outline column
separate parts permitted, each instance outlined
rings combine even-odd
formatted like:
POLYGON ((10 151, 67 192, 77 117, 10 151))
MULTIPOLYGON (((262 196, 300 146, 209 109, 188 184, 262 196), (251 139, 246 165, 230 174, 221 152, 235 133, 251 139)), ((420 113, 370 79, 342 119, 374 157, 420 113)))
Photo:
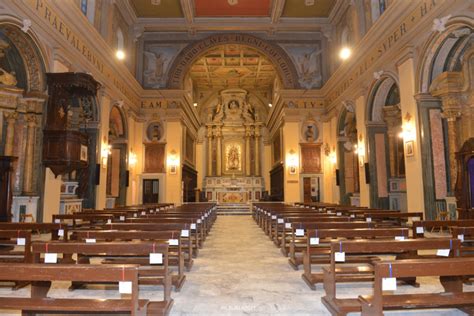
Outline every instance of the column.
POLYGON ((447 119, 448 132, 448 153, 449 159, 450 179, 451 179, 449 191, 454 194, 457 175, 456 153, 458 149, 458 137, 456 129, 457 123, 457 119, 461 116, 461 112, 457 107, 457 98, 452 96, 442 97, 443 107, 444 109, 442 113, 443 117, 447 119))
POLYGON ((261 155, 260 150, 260 136, 261 138, 260 130, 260 126, 255 126, 255 170, 255 176, 259 176, 261 175, 260 170, 260 159, 261 155))
POLYGON ((217 139, 216 154, 216 176, 221 176, 222 174, 222 159, 221 155, 222 151, 222 136, 221 127, 219 126, 216 128, 215 135, 217 139))
POLYGON ((419 117, 418 106, 414 97, 415 93, 415 67, 413 59, 409 58, 399 65, 398 68, 400 87, 400 101, 402 116, 404 122, 401 124, 409 124, 413 131, 412 139, 414 148, 414 154, 410 156, 405 155, 406 182, 407 190, 407 204, 408 212, 425 211, 424 196, 424 191, 423 174, 421 148, 421 144, 422 138, 419 132, 420 121, 419 117))
POLYGON ((25 118, 27 123, 27 138, 26 145, 25 158, 23 178, 23 193, 27 195, 33 193, 32 182, 33 171, 34 149, 35 140, 36 124, 37 124, 36 119, 36 114, 27 114, 25 118))
POLYGON ((211 176, 213 175, 212 164, 212 127, 208 126, 207 129, 207 151, 208 149, 207 158, 207 176, 211 176))
MULTIPOLYGON (((358 154, 358 159, 363 161, 364 163, 370 160, 370 158, 367 154, 367 148, 368 144, 367 137, 367 129, 365 120, 366 114, 366 91, 364 90, 357 98, 355 103, 356 105, 356 120, 358 135, 358 145, 363 147, 365 149, 358 154), (362 157, 359 156, 363 153, 362 157)), ((370 185, 366 183, 365 178, 365 170, 364 166, 359 166, 359 177, 360 199, 360 206, 370 206, 370 185)))
POLYGON ((387 129, 389 148, 390 172, 390 178, 397 177, 398 172, 397 171, 397 167, 396 163, 397 159, 397 143, 396 139, 400 131, 401 122, 401 114, 400 109, 396 106, 387 106, 383 108, 385 121, 387 125, 387 129))
POLYGON ((15 130, 15 125, 18 114, 17 112, 4 112, 4 115, 7 123, 6 134, 6 139, 4 151, 4 156, 12 156, 13 154, 13 146, 15 130))
POLYGON ((250 144, 251 130, 249 126, 246 126, 245 133, 245 151, 246 155, 245 172, 246 176, 250 176, 251 174, 251 168, 250 149, 250 144))

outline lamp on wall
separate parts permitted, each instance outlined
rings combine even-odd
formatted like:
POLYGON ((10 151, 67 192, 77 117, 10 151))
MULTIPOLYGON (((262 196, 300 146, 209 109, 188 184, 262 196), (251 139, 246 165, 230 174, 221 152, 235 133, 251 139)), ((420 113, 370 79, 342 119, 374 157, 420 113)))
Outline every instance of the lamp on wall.
POLYGON ((411 113, 407 112, 404 117, 402 127, 402 131, 399 135, 402 139, 403 137, 404 142, 414 141, 416 139, 416 135, 415 128, 413 123, 411 113))
POLYGON ((362 134, 360 134, 359 137, 358 142, 354 147, 354 151, 358 156, 359 163, 359 167, 363 167, 364 166, 365 158, 365 143, 364 143, 362 134))
POLYGON ((101 156, 102 168, 106 168, 107 166, 108 161, 108 157, 111 153, 111 145, 109 144, 108 143, 105 137, 104 136, 104 140, 102 144, 101 156))
POLYGON ((137 156, 134 152, 132 148, 129 154, 129 167, 130 169, 134 169, 136 165, 137 161, 137 156))
POLYGON ((287 153, 286 159, 286 163, 290 174, 296 174, 298 166, 298 157, 296 152, 292 149, 287 153))
POLYGON ((175 174, 177 173, 177 169, 179 165, 179 157, 176 151, 175 150, 171 150, 168 155, 167 158, 167 164, 169 168, 170 174, 175 174))

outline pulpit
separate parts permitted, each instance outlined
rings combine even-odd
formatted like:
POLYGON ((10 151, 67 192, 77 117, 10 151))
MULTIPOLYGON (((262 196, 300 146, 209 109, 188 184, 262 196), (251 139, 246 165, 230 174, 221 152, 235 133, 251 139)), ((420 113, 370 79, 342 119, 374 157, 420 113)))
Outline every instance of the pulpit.
POLYGON ((11 206, 12 200, 11 177, 13 169, 13 162, 18 158, 10 156, 0 156, 0 222, 11 222, 11 206))

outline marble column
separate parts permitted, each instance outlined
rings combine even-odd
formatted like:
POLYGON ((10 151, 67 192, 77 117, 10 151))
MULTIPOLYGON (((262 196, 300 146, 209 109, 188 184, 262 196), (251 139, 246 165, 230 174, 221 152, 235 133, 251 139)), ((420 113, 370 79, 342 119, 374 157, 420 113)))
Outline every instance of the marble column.
POLYGON ((216 130, 215 135, 217 140, 216 151, 216 176, 221 176, 222 174, 222 159, 221 155, 222 151, 222 136, 221 127, 217 127, 216 130))
POLYGON ((389 148, 390 172, 390 177, 398 177, 397 162, 397 157, 398 151, 396 138, 397 138, 400 131, 401 124, 402 124, 400 107, 395 105, 396 106, 385 106, 383 109, 384 115, 384 119, 387 125, 387 129, 389 148))
POLYGON ((24 117, 27 123, 27 136, 26 145, 25 158, 23 178, 23 192, 26 196, 33 193, 32 180, 33 174, 34 152, 34 148, 36 136, 36 128, 37 120, 35 114, 28 114, 24 117))
POLYGON ((250 144, 251 130, 249 126, 246 126, 245 135, 245 149, 246 157, 245 172, 246 176, 250 176, 251 174, 251 168, 250 149, 250 144))
POLYGON ((448 131, 447 130, 448 136, 449 163, 450 169, 450 177, 451 181, 449 191, 454 194, 457 175, 456 153, 458 149, 457 121, 461 114, 460 110, 458 107, 458 101, 456 97, 451 96, 447 96, 442 98, 443 106, 443 117, 447 119, 448 131))
POLYGON ((261 158, 260 149, 260 139, 261 135, 260 132, 260 128, 261 127, 257 126, 255 128, 255 176, 259 176, 261 175, 260 168, 260 156, 261 158))
POLYGON ((4 151, 4 155, 7 156, 12 156, 13 154, 13 148, 15 129, 15 124, 18 116, 18 112, 4 112, 4 115, 7 123, 6 134, 6 139, 4 151))
POLYGON ((211 176, 213 175, 212 164, 212 129, 213 128, 209 127, 207 129, 207 151, 208 149, 207 158, 207 176, 211 176))

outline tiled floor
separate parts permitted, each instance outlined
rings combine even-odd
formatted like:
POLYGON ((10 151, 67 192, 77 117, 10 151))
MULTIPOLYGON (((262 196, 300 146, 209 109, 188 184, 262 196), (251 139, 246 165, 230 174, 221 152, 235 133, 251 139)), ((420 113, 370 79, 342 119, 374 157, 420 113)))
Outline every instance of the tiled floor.
MULTIPOLYGON (((316 291, 311 291, 301 279, 301 271, 294 271, 279 251, 249 216, 219 216, 204 246, 195 262, 191 272, 187 274, 187 279, 181 291, 171 293, 175 301, 171 316, 246 315, 330 315, 320 301, 323 294, 322 286, 316 291)), ((338 285, 338 296, 343 297, 355 297, 360 294, 369 294, 372 290, 370 283, 338 285)), ((58 297, 82 295, 91 296, 97 295, 95 290, 67 291, 67 284, 56 284, 50 294, 58 297)), ((439 282, 433 278, 422 278, 422 288, 417 289, 406 286, 399 287, 400 291, 442 291, 439 282)), ((391 312, 386 315, 466 315, 458 310, 414 311, 412 312, 391 312)), ((141 287, 141 297, 153 299, 161 299, 162 291, 155 287, 141 287)), ((28 288, 14 293, 5 288, 0 288, 0 294, 27 295, 28 288)), ((109 297, 118 297, 118 291, 114 289, 103 289, 100 294, 109 297)), ((19 315, 19 313, 4 313, 0 315, 19 315)), ((474 287, 469 288, 474 291, 474 287)))

